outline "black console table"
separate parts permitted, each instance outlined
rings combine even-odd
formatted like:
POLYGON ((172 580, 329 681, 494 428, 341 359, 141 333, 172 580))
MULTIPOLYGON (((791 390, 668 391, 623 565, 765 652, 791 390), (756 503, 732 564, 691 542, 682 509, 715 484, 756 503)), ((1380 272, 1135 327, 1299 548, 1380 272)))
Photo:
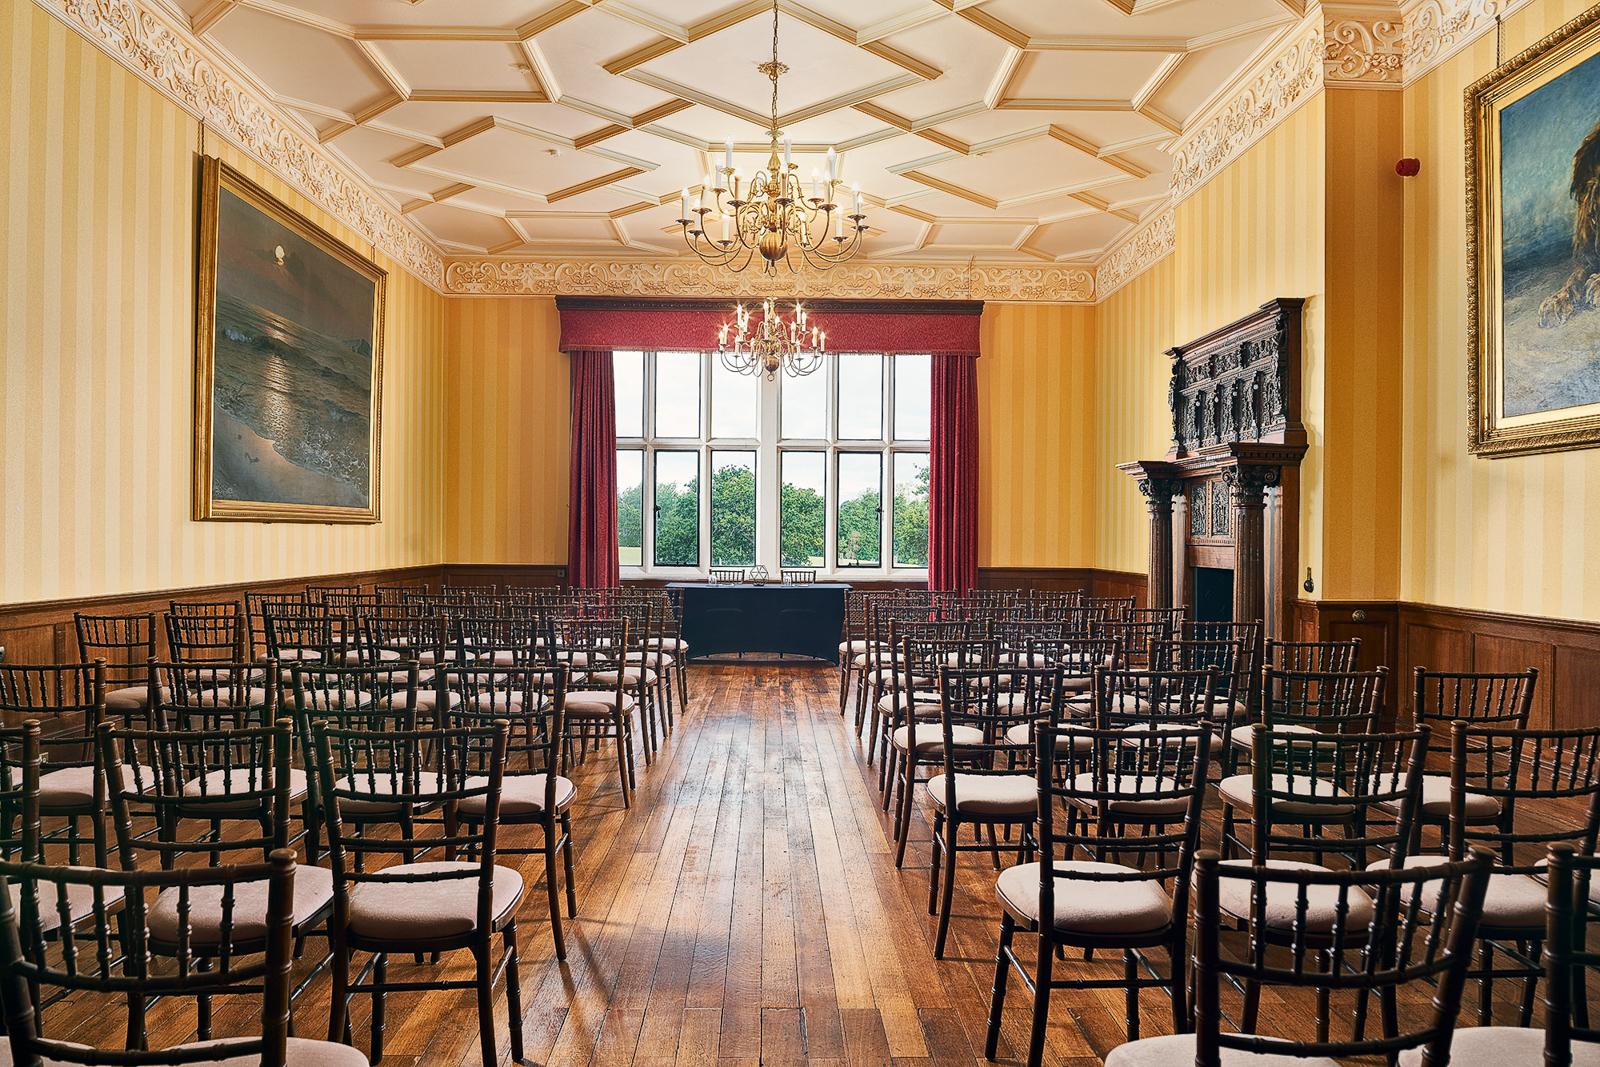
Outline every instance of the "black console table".
POLYGON ((851 587, 846 583, 742 584, 670 583, 669 588, 683 591, 682 633, 692 659, 727 653, 749 652, 793 654, 836 663, 843 629, 845 592, 851 587))

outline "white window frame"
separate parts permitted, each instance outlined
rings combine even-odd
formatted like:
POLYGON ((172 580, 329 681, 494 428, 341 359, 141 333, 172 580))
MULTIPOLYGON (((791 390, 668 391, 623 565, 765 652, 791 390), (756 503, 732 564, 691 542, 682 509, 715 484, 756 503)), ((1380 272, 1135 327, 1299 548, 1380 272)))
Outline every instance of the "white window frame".
POLYGON ((928 439, 900 440, 894 436, 895 354, 880 354, 884 362, 880 440, 842 440, 838 433, 838 355, 829 353, 815 374, 825 376, 826 437, 782 440, 781 403, 782 375, 771 381, 758 376, 759 413, 757 437, 713 437, 713 361, 719 358, 715 352, 701 353, 699 372, 701 421, 697 438, 659 438, 655 436, 655 390, 657 369, 656 350, 643 350, 643 436, 617 438, 617 451, 639 451, 643 457, 641 512, 643 527, 640 567, 622 566, 622 577, 676 580, 706 578, 711 568, 710 503, 713 452, 754 452, 756 460, 756 560, 775 581, 780 577, 781 455, 785 452, 822 452, 825 477, 825 566, 818 568, 819 578, 853 581, 888 580, 925 581, 927 567, 894 566, 894 474, 897 454, 929 454, 928 439), (655 471, 658 452, 690 451, 699 453, 699 563, 693 567, 671 567, 655 565, 655 471), (837 565, 838 518, 838 466, 840 454, 865 453, 880 455, 880 564, 874 568, 837 565))

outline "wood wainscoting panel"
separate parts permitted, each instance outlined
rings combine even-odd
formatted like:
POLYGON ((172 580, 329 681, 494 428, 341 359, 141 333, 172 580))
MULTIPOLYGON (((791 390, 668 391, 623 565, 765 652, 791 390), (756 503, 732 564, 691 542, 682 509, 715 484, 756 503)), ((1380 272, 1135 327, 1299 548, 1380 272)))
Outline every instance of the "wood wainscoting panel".
MULTIPOLYGON (((108 596, 0 605, 0 642, 8 662, 31 663, 63 663, 77 660, 74 614, 78 612, 111 615, 166 611, 171 600, 235 600, 242 604, 245 592, 298 592, 315 585, 355 585, 367 591, 378 585, 416 586, 441 583, 440 567, 426 566, 307 576, 266 581, 158 590, 108 596)), ((165 655, 165 628, 158 628, 158 655, 165 655)))
POLYGON ((441 579, 445 585, 514 588, 535 588, 558 587, 566 583, 567 569, 564 564, 478 564, 448 563, 440 567, 441 579))
POLYGON ((1477 672, 1518 672, 1534 666, 1540 673, 1540 681, 1536 686, 1529 717, 1529 726, 1535 729, 1553 729, 1553 684, 1555 680, 1555 645, 1547 640, 1514 637, 1493 633, 1473 634, 1473 670, 1477 672))
POLYGON ((1303 599, 1296 601, 1295 628, 1299 640, 1346 641, 1358 638, 1361 642, 1357 666, 1362 670, 1371 670, 1381 666, 1388 668, 1390 676, 1385 697, 1385 718, 1392 722, 1400 710, 1408 707, 1408 685, 1399 677, 1400 605, 1392 601, 1313 601, 1303 599))

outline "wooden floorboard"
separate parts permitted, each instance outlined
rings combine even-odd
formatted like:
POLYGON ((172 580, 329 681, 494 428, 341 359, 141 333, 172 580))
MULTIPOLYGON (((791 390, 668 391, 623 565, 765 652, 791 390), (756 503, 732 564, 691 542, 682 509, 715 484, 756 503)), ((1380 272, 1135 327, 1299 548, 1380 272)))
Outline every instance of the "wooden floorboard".
MULTIPOLYGON (((623 811, 614 762, 596 756, 575 771, 578 919, 567 924, 569 960, 554 959, 540 858, 516 858, 528 887, 520 913, 526 1062, 567 1067, 646 1065, 971 1065, 981 1063, 998 922, 993 869, 984 853, 961 854, 947 960, 932 960, 933 918, 927 913, 929 828, 919 806, 903 871, 895 869, 889 819, 880 811, 876 769, 838 714, 836 672, 824 668, 697 666, 691 669, 691 704, 648 768, 641 760, 632 808, 623 811)), ((453 1067, 480 1064, 472 994, 440 992, 391 996, 383 1064, 453 1067)), ((1093 1064, 1126 1038, 1121 989, 1054 994, 1045 1056, 1048 1064, 1093 1064)), ((122 1024, 76 1000, 52 1009, 46 1020, 54 1036, 114 1042, 122 1024)), ((1029 1000, 1014 979, 1002 1029, 1000 1062, 1017 1063, 1028 1034, 1029 1000)), ((192 1007, 164 1002, 152 1015, 154 1045, 193 1039, 192 1007)), ((328 982, 322 977, 296 1007, 299 1034, 322 1037, 328 1011, 328 982)), ((255 1003, 240 998, 218 1010, 219 1034, 252 1032, 255 1003)), ((1264 1027, 1303 1023, 1308 1007, 1269 994, 1263 1000, 1264 1027)), ((1145 1035, 1170 1032, 1168 1002, 1154 990, 1143 997, 1141 1019, 1145 1035)), ((1121 964, 1072 958, 1056 969, 1117 976, 1121 964)), ((504 991, 497 1000, 498 1062, 510 1063, 504 991)), ((369 1004, 359 997, 351 1009, 356 1044, 366 1049, 369 1004)), ((454 978, 471 976, 470 955, 459 953, 442 964, 454 978)), ((390 963, 394 979, 417 970, 409 960, 390 963)), ((1511 983, 1496 1013, 1510 1019, 1511 983)), ((1426 1010, 1421 994, 1406 1013, 1426 1010)))

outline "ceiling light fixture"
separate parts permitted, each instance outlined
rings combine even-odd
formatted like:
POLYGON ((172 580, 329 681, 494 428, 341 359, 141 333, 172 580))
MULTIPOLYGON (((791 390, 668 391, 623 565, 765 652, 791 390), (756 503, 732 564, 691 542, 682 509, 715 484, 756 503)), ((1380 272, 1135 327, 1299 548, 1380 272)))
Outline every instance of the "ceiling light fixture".
POLYGON ((778 60, 779 8, 773 1, 772 59, 757 66, 772 82, 769 164, 744 182, 733 164, 734 140, 725 141, 724 166, 704 180, 698 205, 692 207, 690 188, 682 189, 680 225, 689 248, 705 262, 742 272, 759 254, 764 271, 771 273, 780 261, 795 271, 796 261, 822 270, 849 258, 859 250, 866 231, 859 187, 853 187, 853 212, 847 216, 837 200, 842 191, 838 176, 838 155, 831 146, 827 152, 827 180, 812 172, 809 197, 792 159, 792 145, 778 125, 778 80, 789 68, 778 60), (713 238, 711 229, 716 228, 721 236, 713 238))
POLYGON ((758 320, 743 304, 736 305, 735 323, 724 323, 718 330, 718 349, 724 366, 733 372, 752 375, 763 374, 771 381, 781 370, 795 377, 809 375, 821 365, 825 351, 825 332, 810 323, 808 314, 801 303, 795 302, 792 319, 786 320, 778 313, 775 299, 764 299, 758 320))

